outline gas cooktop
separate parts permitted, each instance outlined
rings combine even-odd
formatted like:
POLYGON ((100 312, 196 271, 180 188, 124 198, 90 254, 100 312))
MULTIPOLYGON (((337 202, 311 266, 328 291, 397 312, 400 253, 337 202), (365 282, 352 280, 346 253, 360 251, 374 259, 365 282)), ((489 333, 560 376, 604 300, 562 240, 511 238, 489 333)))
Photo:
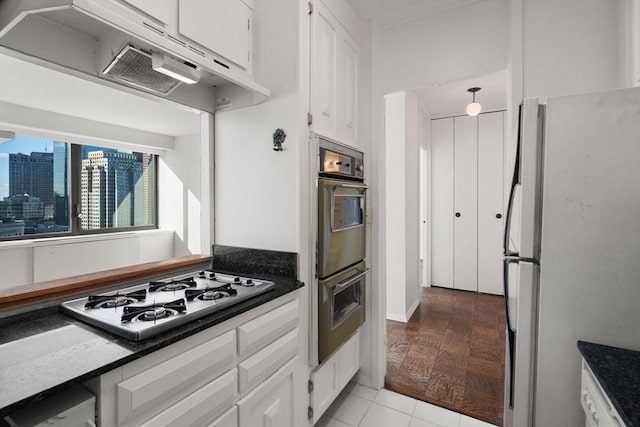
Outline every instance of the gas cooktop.
POLYGON ((159 333, 253 297, 271 289, 275 284, 269 281, 218 273, 211 271, 199 271, 128 287, 112 292, 84 297, 64 302, 60 305, 64 312, 80 320, 112 332, 127 339, 138 341, 155 335, 159 333))

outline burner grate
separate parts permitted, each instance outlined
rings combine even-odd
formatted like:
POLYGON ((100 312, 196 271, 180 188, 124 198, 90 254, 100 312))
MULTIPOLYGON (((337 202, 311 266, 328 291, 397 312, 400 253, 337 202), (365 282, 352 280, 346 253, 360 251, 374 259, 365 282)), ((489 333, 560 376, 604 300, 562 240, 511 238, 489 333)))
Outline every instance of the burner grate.
POLYGON ((172 292, 194 287, 197 287, 197 283, 192 276, 184 279, 165 281, 153 281, 149 283, 149 292, 172 292))
POLYGON ((157 321, 177 314, 186 312, 186 302, 183 298, 177 300, 165 303, 155 304, 148 306, 124 306, 121 322, 144 321, 157 321))
POLYGON ((85 308, 94 308, 98 309, 103 308, 113 308, 128 305, 139 301, 143 301, 146 299, 147 293, 146 289, 140 290, 124 294, 117 293, 113 295, 89 295, 87 303, 85 304, 85 308))
POLYGON ((237 290, 232 288, 230 284, 226 284, 216 287, 208 287, 204 289, 189 289, 185 290, 185 295, 188 301, 194 301, 195 299, 202 300, 215 300, 227 297, 237 296, 238 292, 237 290))

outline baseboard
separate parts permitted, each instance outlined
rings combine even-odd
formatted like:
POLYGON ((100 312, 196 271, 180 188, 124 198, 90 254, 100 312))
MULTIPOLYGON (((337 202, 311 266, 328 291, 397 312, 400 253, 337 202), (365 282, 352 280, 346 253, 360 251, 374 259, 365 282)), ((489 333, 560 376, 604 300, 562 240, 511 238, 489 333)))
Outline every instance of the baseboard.
POLYGON ((401 322, 406 323, 411 317, 417 308, 418 308, 420 301, 418 298, 412 305, 407 312, 408 313, 403 314, 387 313, 386 315, 386 319, 389 320, 401 322))
POLYGON ((409 320, 415 311, 419 306, 420 302, 420 299, 417 299, 412 305, 409 309, 406 316, 407 321, 409 320))
POLYGON ((391 313, 387 313, 386 318, 388 320, 389 320, 407 323, 406 322, 407 320, 406 315, 391 313))

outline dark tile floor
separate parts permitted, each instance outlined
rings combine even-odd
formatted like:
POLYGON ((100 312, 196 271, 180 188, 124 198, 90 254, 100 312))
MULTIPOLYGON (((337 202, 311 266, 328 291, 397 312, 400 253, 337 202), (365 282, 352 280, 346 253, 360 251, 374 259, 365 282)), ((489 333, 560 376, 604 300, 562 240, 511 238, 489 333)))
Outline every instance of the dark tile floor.
POLYGON ((505 352, 505 318, 503 297, 435 287, 423 289, 421 304, 407 323, 387 321, 387 374, 385 378, 385 388, 421 400, 497 425, 502 426, 503 395, 505 352))

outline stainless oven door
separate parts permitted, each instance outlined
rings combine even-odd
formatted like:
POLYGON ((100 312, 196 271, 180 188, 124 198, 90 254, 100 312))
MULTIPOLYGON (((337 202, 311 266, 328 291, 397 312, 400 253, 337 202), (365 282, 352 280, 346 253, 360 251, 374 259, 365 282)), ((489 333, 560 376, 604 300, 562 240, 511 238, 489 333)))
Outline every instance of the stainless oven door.
POLYGON ((365 227, 366 185, 360 182, 323 178, 319 178, 318 183, 318 277, 322 279, 360 261, 365 258, 365 227))
POLYGON ((323 361, 352 336, 365 321, 365 305, 366 275, 369 271, 365 266, 365 262, 361 262, 326 279, 319 281, 319 334, 319 362, 323 361))

